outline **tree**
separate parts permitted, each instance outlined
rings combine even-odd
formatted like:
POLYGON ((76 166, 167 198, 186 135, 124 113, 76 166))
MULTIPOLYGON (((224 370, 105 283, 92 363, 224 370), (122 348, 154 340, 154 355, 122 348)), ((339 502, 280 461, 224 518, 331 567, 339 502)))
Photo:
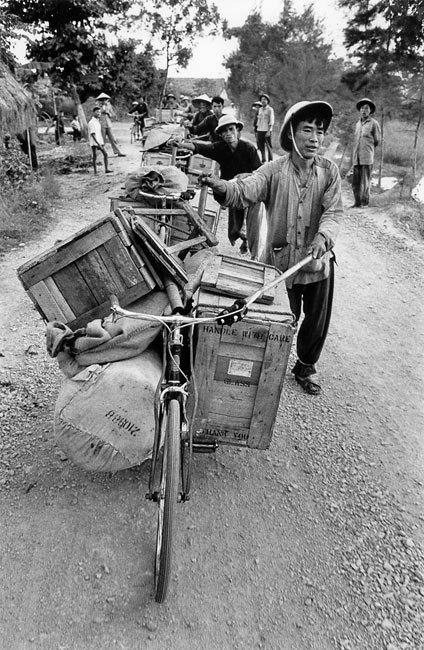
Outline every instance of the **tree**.
POLYGON ((78 91, 89 73, 97 73, 104 62, 107 51, 106 32, 116 31, 119 25, 119 19, 112 25, 110 19, 113 15, 116 20, 123 16, 131 4, 130 0, 58 0, 8 0, 6 7, 9 12, 15 15, 25 24, 33 28, 38 38, 29 45, 28 50, 29 56, 37 61, 48 61, 53 63, 52 72, 53 78, 61 81, 64 86, 68 88, 75 103, 84 131, 86 128, 86 121, 78 91))
POLYGON ((242 27, 226 30, 226 36, 239 38, 239 49, 227 58, 225 65, 230 71, 228 86, 231 93, 244 110, 251 106, 252 100, 257 98, 260 92, 266 92, 271 98, 271 102, 278 117, 282 117, 288 106, 301 99, 312 98, 330 99, 335 97, 341 73, 341 61, 333 58, 331 46, 324 42, 322 22, 315 18, 312 7, 308 7, 299 15, 293 9, 292 2, 287 0, 277 23, 270 24, 263 21, 259 12, 252 12, 242 27))
POLYGON ((140 16, 144 25, 155 39, 160 40, 161 50, 165 56, 165 67, 162 90, 160 100, 161 102, 164 95, 170 67, 174 65, 185 67, 192 56, 192 49, 196 39, 205 34, 217 34, 220 18, 215 4, 208 5, 208 0, 157 0, 152 0, 147 8, 144 4, 140 16))
MULTIPOLYGON (((380 152, 380 181, 384 151, 384 124, 391 107, 398 109, 405 97, 405 79, 410 76, 423 75, 423 66, 424 30, 423 26, 424 14, 424 5, 422 0, 339 0, 340 5, 350 10, 351 17, 345 30, 345 43, 348 50, 356 60, 357 80, 367 80, 363 88, 373 88, 372 93, 380 106, 380 116, 382 131, 382 144, 380 152)), ((422 97, 420 93, 418 122, 421 122, 422 97)))
POLYGON ((113 97, 118 98, 115 102, 117 106, 121 105, 127 107, 134 100, 144 96, 154 105, 158 103, 163 83, 163 76, 154 65, 155 54, 151 44, 147 44, 143 52, 136 53, 138 42, 130 38, 129 40, 121 40, 111 47, 105 60, 104 65, 99 74, 102 84, 102 89, 113 97))

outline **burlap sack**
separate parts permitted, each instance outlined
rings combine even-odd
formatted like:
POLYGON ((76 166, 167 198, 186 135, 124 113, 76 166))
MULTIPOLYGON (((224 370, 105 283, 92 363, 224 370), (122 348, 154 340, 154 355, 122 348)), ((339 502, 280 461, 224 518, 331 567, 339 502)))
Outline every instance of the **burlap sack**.
POLYGON ((104 365, 95 365, 88 367, 72 378, 65 379, 60 389, 55 407, 54 428, 57 444, 75 464, 92 471, 113 472, 141 464, 151 456, 154 436, 154 395, 163 370, 160 355, 155 351, 147 350, 137 357, 104 365))

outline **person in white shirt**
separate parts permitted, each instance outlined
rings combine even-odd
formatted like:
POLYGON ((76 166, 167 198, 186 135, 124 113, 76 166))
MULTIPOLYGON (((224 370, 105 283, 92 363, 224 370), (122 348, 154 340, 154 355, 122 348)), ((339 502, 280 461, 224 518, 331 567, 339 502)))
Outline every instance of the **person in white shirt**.
POLYGON ((271 161, 273 158, 271 136, 274 123, 274 109, 269 105, 270 99, 267 94, 263 93, 259 98, 261 105, 258 110, 257 114, 256 131, 256 137, 258 146, 263 162, 271 161))
POLYGON ((112 173, 108 166, 108 156, 104 144, 100 120, 100 107, 95 107, 93 110, 93 115, 88 124, 89 141, 92 151, 92 158, 94 174, 97 174, 97 150, 101 151, 104 159, 105 173, 112 173))

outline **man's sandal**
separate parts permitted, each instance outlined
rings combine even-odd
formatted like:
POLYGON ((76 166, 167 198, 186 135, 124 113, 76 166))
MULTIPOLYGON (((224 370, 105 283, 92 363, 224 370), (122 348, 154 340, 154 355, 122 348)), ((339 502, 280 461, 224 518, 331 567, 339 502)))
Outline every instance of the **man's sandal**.
POLYGON ((311 377, 307 377, 303 378, 297 375, 294 376, 296 380, 304 390, 307 393, 311 395, 316 395, 320 394, 321 390, 321 386, 312 380, 311 377))

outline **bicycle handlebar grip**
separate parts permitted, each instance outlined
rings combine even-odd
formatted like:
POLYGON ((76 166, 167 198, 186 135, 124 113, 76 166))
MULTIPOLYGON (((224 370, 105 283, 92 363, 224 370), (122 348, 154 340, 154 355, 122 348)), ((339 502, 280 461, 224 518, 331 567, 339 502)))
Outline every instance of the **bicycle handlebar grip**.
POLYGON ((117 307, 119 308, 119 303, 118 299, 116 295, 112 294, 111 296, 110 294, 110 300, 111 306, 112 308, 117 307))
POLYGON ((248 310, 245 299, 241 299, 236 300, 232 306, 223 310, 223 311, 218 314, 217 320, 218 324, 223 325, 231 325, 235 323, 240 321, 246 315, 248 310))

